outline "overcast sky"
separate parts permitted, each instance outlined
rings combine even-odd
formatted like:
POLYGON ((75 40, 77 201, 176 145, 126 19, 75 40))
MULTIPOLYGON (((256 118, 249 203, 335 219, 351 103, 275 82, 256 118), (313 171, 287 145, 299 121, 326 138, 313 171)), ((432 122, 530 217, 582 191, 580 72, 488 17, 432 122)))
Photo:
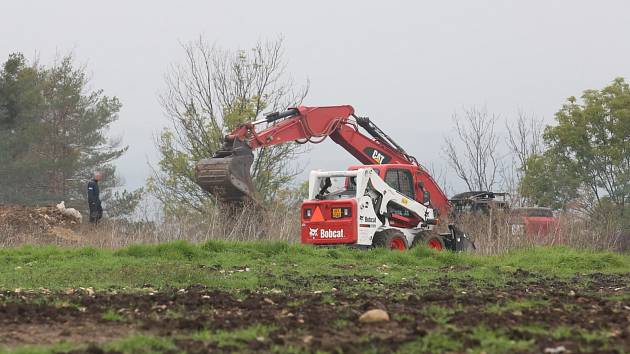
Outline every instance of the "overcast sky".
MULTIPOLYGON (((630 1, 470 1, 155 1, 20 1, 4 1, 0 6, 0 52, 3 62, 10 52, 22 52, 32 58, 37 54, 44 65, 58 55, 73 51, 79 63, 86 64, 92 76, 92 86, 120 98, 123 104, 119 122, 112 127, 112 134, 122 136, 130 150, 117 164, 129 188, 142 186, 150 172, 148 163, 157 161, 152 137, 168 124, 158 103, 157 95, 164 86, 163 76, 169 65, 182 59, 181 43, 203 36, 210 42, 231 49, 247 48, 260 39, 284 36, 289 71, 298 83, 310 79, 311 89, 305 105, 352 104, 359 115, 367 115, 425 165, 443 165, 442 140, 452 126, 451 118, 454 113, 472 105, 483 106, 507 120, 513 119, 519 109, 551 120, 565 99, 589 88, 601 88, 617 76, 630 77, 630 1)), ((342 169, 355 161, 330 141, 313 148, 306 162, 307 169, 342 169)))

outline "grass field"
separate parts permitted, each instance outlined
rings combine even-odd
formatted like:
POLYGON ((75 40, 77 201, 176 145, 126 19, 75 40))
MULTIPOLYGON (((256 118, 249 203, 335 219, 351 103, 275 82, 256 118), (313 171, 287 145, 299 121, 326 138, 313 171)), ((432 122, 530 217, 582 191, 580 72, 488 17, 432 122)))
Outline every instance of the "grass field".
POLYGON ((326 249, 269 242, 231 243, 214 241, 199 245, 180 242, 156 245, 138 245, 114 251, 91 248, 28 247, 0 249, 0 351, 24 353, 39 352, 257 352, 466 352, 630 352, 630 256, 612 253, 581 251, 565 248, 535 248, 497 256, 479 256, 418 249, 406 252, 336 248, 326 249), (378 308, 388 312, 391 321, 365 324, 357 320, 364 311, 378 308))

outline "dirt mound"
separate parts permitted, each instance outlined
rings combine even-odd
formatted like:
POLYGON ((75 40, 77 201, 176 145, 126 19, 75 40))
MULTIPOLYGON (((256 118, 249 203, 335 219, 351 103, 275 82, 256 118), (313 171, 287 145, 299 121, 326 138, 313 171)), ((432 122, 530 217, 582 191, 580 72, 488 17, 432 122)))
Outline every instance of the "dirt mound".
POLYGON ((19 231, 35 231, 52 232, 57 229, 61 228, 71 230, 80 223, 74 218, 63 214, 58 208, 53 206, 49 207, 34 208, 21 206, 14 206, 0 205, 0 228, 2 227, 19 231))

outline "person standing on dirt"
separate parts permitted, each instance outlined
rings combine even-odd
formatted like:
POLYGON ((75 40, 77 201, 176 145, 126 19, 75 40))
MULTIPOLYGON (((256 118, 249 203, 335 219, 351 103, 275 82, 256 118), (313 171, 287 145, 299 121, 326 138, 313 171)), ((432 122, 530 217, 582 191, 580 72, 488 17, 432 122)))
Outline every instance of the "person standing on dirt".
POLYGON ((101 205, 100 194, 98 183, 102 178, 102 174, 99 172, 95 172, 92 180, 88 184, 87 189, 89 209, 90 213, 89 218, 90 223, 96 224, 102 217, 103 210, 101 205))

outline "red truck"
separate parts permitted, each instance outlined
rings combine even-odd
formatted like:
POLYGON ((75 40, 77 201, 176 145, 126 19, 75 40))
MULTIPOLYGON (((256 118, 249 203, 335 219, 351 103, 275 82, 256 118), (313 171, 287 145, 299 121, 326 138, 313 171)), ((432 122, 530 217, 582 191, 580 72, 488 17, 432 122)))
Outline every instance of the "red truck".
POLYGON ((508 222, 511 229, 511 235, 518 237, 525 237, 531 240, 541 243, 555 243, 559 241, 559 221, 550 208, 540 207, 511 208, 506 199, 508 193, 500 193, 485 191, 472 191, 458 194, 449 200, 453 206, 451 217, 457 218, 458 216, 470 213, 479 213, 483 215, 491 215, 491 210, 498 211, 509 214, 508 222))
POLYGON ((545 243, 557 243, 559 235, 559 222, 558 218, 554 216, 553 212, 550 208, 538 207, 530 207, 526 208, 515 208, 511 210, 511 215, 510 220, 512 235, 517 236, 524 236, 532 240, 545 243))

